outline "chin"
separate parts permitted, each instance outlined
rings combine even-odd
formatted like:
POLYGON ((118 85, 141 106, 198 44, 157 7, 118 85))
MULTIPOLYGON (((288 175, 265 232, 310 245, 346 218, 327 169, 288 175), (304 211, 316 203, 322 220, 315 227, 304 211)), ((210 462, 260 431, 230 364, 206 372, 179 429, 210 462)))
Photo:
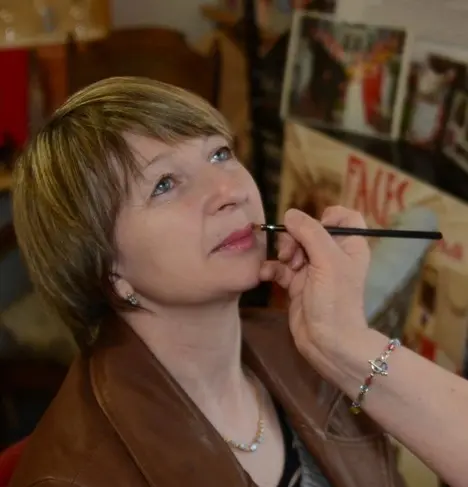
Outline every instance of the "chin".
POLYGON ((225 289, 229 292, 240 293, 250 290, 258 286, 260 282, 259 275, 260 268, 263 261, 263 253, 259 251, 251 253, 250 255, 245 255, 240 258, 239 257, 231 261, 228 258, 216 271, 216 276, 218 281, 222 279, 221 287, 225 289))
POLYGON ((243 293, 252 289, 258 286, 261 282, 259 278, 258 272, 254 275, 247 275, 239 276, 232 280, 231 284, 235 292, 243 293))
POLYGON ((241 298, 242 294, 256 288, 261 282, 258 278, 254 280, 234 281, 222 283, 222 290, 220 295, 224 297, 223 298, 227 296, 230 300, 232 297, 241 298))

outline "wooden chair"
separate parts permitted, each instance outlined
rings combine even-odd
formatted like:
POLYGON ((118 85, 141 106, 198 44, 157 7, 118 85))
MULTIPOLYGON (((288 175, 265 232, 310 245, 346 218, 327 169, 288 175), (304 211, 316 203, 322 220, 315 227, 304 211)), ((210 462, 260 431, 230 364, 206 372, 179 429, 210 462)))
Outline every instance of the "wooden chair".
POLYGON ((220 57, 219 50, 215 47, 210 55, 204 56, 197 53, 190 48, 179 34, 161 29, 141 29, 116 31, 103 41, 81 46, 73 42, 68 45, 68 67, 69 92, 72 93, 92 83, 105 78, 116 76, 138 76, 150 78, 182 87, 198 94, 217 106, 220 78, 220 57))

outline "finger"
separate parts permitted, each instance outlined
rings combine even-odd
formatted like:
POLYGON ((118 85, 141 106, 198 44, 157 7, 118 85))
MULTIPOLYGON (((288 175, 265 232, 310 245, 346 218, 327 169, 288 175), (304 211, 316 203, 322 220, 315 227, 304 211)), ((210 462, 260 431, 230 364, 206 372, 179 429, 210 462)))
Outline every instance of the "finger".
POLYGON ((307 260, 314 266, 318 267, 322 267, 329 264, 333 261, 333 251, 336 246, 333 240, 321 223, 301 211, 294 209, 290 209, 285 213, 284 223, 289 234, 301 245, 305 252, 307 260))
MULTIPOLYGON (((332 206, 325 210, 321 221, 324 226, 332 226, 358 228, 367 228, 367 225, 361 213, 341 206, 332 206)), ((346 248, 346 252, 348 255, 355 254, 360 254, 368 251, 368 244, 366 238, 358 236, 343 236, 334 238, 335 242, 343 248, 346 248)))
POLYGON ((349 209, 342 206, 332 206, 327 208, 326 208, 322 216, 321 221, 322 225, 327 226, 349 227, 358 228, 367 228, 366 223, 361 213, 349 209))
POLYGON ((288 289, 291 282, 294 276, 295 272, 290 268, 286 265, 278 261, 265 261, 260 271, 260 279, 263 281, 273 281, 275 282, 284 289, 288 289))
POLYGON ((299 244, 295 241, 293 237, 287 233, 279 233, 277 241, 278 259, 283 262, 287 262, 292 259, 296 251, 299 247, 299 244))
POLYGON ((260 268, 259 276, 261 281, 272 281, 274 277, 275 273, 275 267, 277 263, 277 261, 264 261, 260 268))
POLYGON ((304 252, 302 248, 298 247, 292 258, 289 263, 289 266, 292 270, 297 272, 299 270, 305 265, 306 261, 305 253, 304 252))

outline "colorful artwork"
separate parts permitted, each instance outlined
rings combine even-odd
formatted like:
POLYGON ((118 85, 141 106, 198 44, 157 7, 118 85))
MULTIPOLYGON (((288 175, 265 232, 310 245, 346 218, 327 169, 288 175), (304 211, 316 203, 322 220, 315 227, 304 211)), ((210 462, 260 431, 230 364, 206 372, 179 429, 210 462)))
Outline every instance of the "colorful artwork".
POLYGON ((455 89, 453 96, 453 101, 446 126, 443 144, 443 152, 448 157, 465 171, 468 172, 468 77, 466 73, 462 84, 455 89))
MULTIPOLYGON (((325 206, 340 204, 361 212, 370 227, 383 228, 396 225, 398 218, 417 208, 427 208, 437 215, 439 228, 445 239, 432 246, 419 271, 402 291, 396 294, 386 316, 379 317, 379 324, 389 331, 402 328, 405 344, 427 358, 452 371, 460 373, 468 362, 465 352, 465 345, 468 341, 468 233, 466 229, 467 204, 450 196, 433 186, 353 147, 338 141, 320 132, 289 121, 286 127, 284 158, 278 213, 279 222, 287 208, 296 207, 319 218, 325 206)), ((408 270, 407 253, 402 252, 396 266, 400 265, 402 273, 408 270)), ((277 291, 274 304, 284 304, 285 297, 277 291)), ((379 241, 370 241, 374 253, 379 241)), ((468 113, 464 112, 464 117, 468 118, 468 113)))
POLYGON ((281 110, 283 118, 291 118, 310 126, 323 126, 380 138, 398 138, 399 134, 409 60, 409 44, 407 32, 398 29, 341 22, 327 16, 303 12, 296 12, 290 41, 281 110))
POLYGON ((434 54, 432 46, 425 47, 422 42, 412 54, 412 61, 408 81, 407 98, 403 126, 403 137, 411 143, 428 150, 438 150, 445 132, 447 121, 450 114, 452 105, 455 100, 455 94, 462 84, 467 70, 465 65, 447 57, 434 54))

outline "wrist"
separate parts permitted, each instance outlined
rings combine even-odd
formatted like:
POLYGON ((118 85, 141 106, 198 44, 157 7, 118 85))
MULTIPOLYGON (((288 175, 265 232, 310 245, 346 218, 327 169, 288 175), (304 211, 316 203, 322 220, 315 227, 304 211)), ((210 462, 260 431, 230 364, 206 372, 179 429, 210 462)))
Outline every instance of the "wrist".
POLYGON ((340 372, 337 376, 337 386, 347 395, 352 399, 354 399, 365 379, 369 375, 370 369, 369 361, 380 355, 388 344, 390 340, 386 336, 371 328, 365 328, 348 332, 342 336, 340 342, 335 351, 334 358, 336 365, 340 372))

